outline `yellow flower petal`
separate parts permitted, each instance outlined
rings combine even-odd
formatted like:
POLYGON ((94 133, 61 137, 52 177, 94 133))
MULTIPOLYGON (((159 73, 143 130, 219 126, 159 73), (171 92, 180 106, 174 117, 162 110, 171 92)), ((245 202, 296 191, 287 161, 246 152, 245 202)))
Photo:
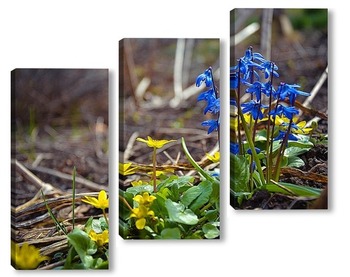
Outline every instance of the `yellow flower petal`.
POLYGON ((109 207, 109 198, 108 200, 106 191, 102 190, 99 193, 98 198, 87 196, 86 195, 84 200, 83 198, 82 201, 91 205, 97 208, 104 210, 109 207))
POLYGON ((141 138, 137 138, 136 140, 147 144, 148 147, 155 148, 162 148, 165 144, 176 141, 177 140, 154 140, 149 136, 148 135, 147 140, 141 138))
POLYGON ((142 219, 138 219, 136 222, 136 225, 137 229, 141 230, 144 229, 144 228, 146 224, 146 219, 144 218, 140 218, 142 219))
POLYGON ((36 269, 42 261, 49 260, 49 256, 42 256, 40 253, 39 249, 38 249, 34 246, 27 243, 24 243, 21 247, 17 244, 11 241, 11 257, 17 269, 36 269))
POLYGON ((119 173, 124 176, 129 175, 135 174, 136 173, 136 169, 139 167, 135 166, 132 166, 132 165, 131 161, 130 163, 119 163, 119 173))
POLYGON ((214 163, 216 163, 220 161, 220 151, 219 153, 218 151, 213 154, 215 155, 211 155, 207 153, 205 154, 209 160, 213 162, 214 163))

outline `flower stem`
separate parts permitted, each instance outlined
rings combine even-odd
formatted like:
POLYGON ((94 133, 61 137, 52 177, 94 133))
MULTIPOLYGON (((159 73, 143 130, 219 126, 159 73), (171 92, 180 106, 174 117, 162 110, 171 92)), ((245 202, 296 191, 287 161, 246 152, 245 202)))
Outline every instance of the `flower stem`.
POLYGON ((265 186, 266 184, 266 183, 264 175, 262 170, 260 161, 256 152, 251 132, 246 123, 243 115, 241 107, 238 105, 237 105, 239 116, 242 120, 242 124, 245 132, 246 138, 247 140, 252 153, 252 156, 256 164, 257 169, 260 177, 261 179, 264 183, 265 186))
POLYGON ((108 226, 109 224, 108 219, 106 214, 105 209, 101 210, 103 211, 103 214, 106 222, 108 226))
POLYGON ((283 158, 284 154, 284 152, 286 148, 288 141, 288 137, 291 130, 292 125, 293 121, 293 118, 291 118, 289 123, 287 132, 286 132, 279 151, 276 163, 275 174, 274 180, 277 181, 279 180, 280 173, 281 167, 281 163, 282 163, 281 159, 283 158))
POLYGON ((153 172, 152 176, 153 182, 153 188, 154 192, 157 192, 156 176, 156 147, 154 147, 153 152, 153 172))

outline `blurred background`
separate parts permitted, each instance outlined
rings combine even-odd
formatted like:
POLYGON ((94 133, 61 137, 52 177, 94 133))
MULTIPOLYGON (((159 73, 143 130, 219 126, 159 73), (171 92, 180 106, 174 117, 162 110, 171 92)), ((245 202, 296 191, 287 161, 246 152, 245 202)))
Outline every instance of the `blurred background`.
MULTIPOLYGON (((43 181, 63 190, 70 191, 72 186, 72 180, 59 177, 61 173, 71 175, 75 165, 78 176, 107 188, 108 180, 108 69, 16 69, 11 72, 11 89, 12 147, 11 152, 13 169, 12 174, 12 203, 16 206, 25 202, 37 193, 38 188, 25 178, 14 165, 14 158, 43 181)), ((77 192, 95 190, 77 182, 77 192)))

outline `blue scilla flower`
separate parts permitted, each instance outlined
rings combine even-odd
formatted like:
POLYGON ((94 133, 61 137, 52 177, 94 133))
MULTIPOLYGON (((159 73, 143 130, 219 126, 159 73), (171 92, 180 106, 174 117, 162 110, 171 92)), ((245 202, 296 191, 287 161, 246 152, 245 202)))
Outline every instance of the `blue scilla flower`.
POLYGON ((210 67, 197 77, 196 82, 196 86, 199 87, 204 81, 208 90, 203 92, 198 96, 197 101, 206 100, 207 104, 204 110, 204 114, 210 113, 213 114, 218 114, 218 120, 212 119, 208 120, 201 123, 202 126, 208 126, 208 134, 214 131, 219 129, 220 121, 219 115, 220 109, 220 99, 218 96, 217 90, 214 84, 213 77, 212 68, 210 67))
POLYGON ((267 106, 262 104, 261 103, 254 100, 251 100, 251 101, 244 103, 240 106, 242 106, 242 111, 245 115, 245 113, 250 113, 252 116, 254 120, 261 119, 263 118, 263 114, 261 110, 267 108, 267 106))
POLYGON ((275 98, 278 98, 282 100, 282 101, 286 99, 285 98, 289 97, 289 100, 292 106, 294 106, 297 95, 308 96, 311 94, 306 92, 302 91, 296 89, 300 87, 300 85, 295 84, 291 85, 281 82, 276 92, 275 93, 275 98))
MULTIPOLYGON (((287 132, 280 130, 279 129, 279 133, 278 136, 274 138, 274 141, 281 140, 283 140, 285 137, 287 133, 287 132)), ((289 133, 288 136, 288 140, 297 141, 298 141, 298 137, 291 133, 289 133)))
POLYGON ((204 110, 204 114, 207 114, 205 113, 209 112, 213 114, 216 114, 220 112, 220 99, 218 98, 211 98, 209 101, 208 99, 207 106, 204 110))
POLYGON ((273 93, 274 91, 274 89, 270 82, 263 83, 258 81, 257 81, 252 84, 248 84, 247 83, 248 87, 246 90, 247 93, 255 94, 257 102, 261 100, 261 93, 263 93, 268 96, 270 96, 271 90, 271 88, 273 93))
POLYGON ((199 87, 205 81, 206 87, 212 87, 213 85, 212 72, 212 68, 210 67, 207 69, 201 74, 197 77, 196 82, 196 86, 199 87))
POLYGON ((278 69, 277 65, 270 61, 266 61, 259 65, 259 66, 264 73, 265 80, 269 78, 271 73, 276 77, 279 77, 279 75, 277 71, 278 69))
POLYGON ((291 120, 295 114, 296 115, 299 114, 299 110, 297 109, 293 106, 286 106, 279 104, 275 109, 270 112, 270 116, 271 114, 274 118, 276 115, 280 116, 284 115, 286 117, 291 120))
MULTIPOLYGON (((256 147, 254 147, 257 154, 258 154, 262 151, 258 148, 256 147)), ((248 154, 251 155, 252 155, 252 151, 250 147, 247 151, 248 154)))
POLYGON ((239 153, 239 144, 237 143, 230 142, 230 153, 234 155, 240 154, 239 153))
POLYGON ((210 127, 208 129, 208 134, 209 134, 214 131, 217 131, 219 127, 219 120, 210 119, 210 120, 203 121, 201 124, 202 126, 206 126, 210 127))

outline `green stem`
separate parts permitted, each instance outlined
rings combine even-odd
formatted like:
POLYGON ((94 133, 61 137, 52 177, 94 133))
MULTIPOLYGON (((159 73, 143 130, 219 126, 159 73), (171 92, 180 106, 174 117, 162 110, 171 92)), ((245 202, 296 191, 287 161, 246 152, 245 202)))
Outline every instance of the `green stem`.
POLYGON ((190 154, 187 148, 184 138, 182 136, 182 146, 184 151, 187 158, 190 162, 191 164, 198 172, 200 174, 206 179, 212 182, 213 183, 219 184, 219 181, 203 170, 196 162, 190 154))
POLYGON ((108 219, 106 214, 105 209, 101 210, 103 211, 103 215, 107 224, 108 226, 109 224, 108 219))
POLYGON ((252 137, 252 135, 246 123, 240 106, 238 106, 238 110, 239 116, 242 120, 242 124, 246 135, 246 138, 247 140, 252 153, 253 158, 256 164, 256 167, 260 176, 260 179, 266 184, 265 178, 261 167, 260 161, 256 152, 252 137))
POLYGON ((153 152, 153 172, 152 176, 153 182, 153 188, 154 192, 157 192, 156 176, 156 147, 154 147, 153 152))
POLYGON ((282 162, 281 159, 283 158, 284 154, 288 141, 288 137, 291 130, 291 128, 293 121, 291 117, 287 132, 286 131, 285 136, 282 142, 278 155, 276 163, 276 168, 275 173, 274 180, 278 182, 280 174, 281 166, 282 162))

